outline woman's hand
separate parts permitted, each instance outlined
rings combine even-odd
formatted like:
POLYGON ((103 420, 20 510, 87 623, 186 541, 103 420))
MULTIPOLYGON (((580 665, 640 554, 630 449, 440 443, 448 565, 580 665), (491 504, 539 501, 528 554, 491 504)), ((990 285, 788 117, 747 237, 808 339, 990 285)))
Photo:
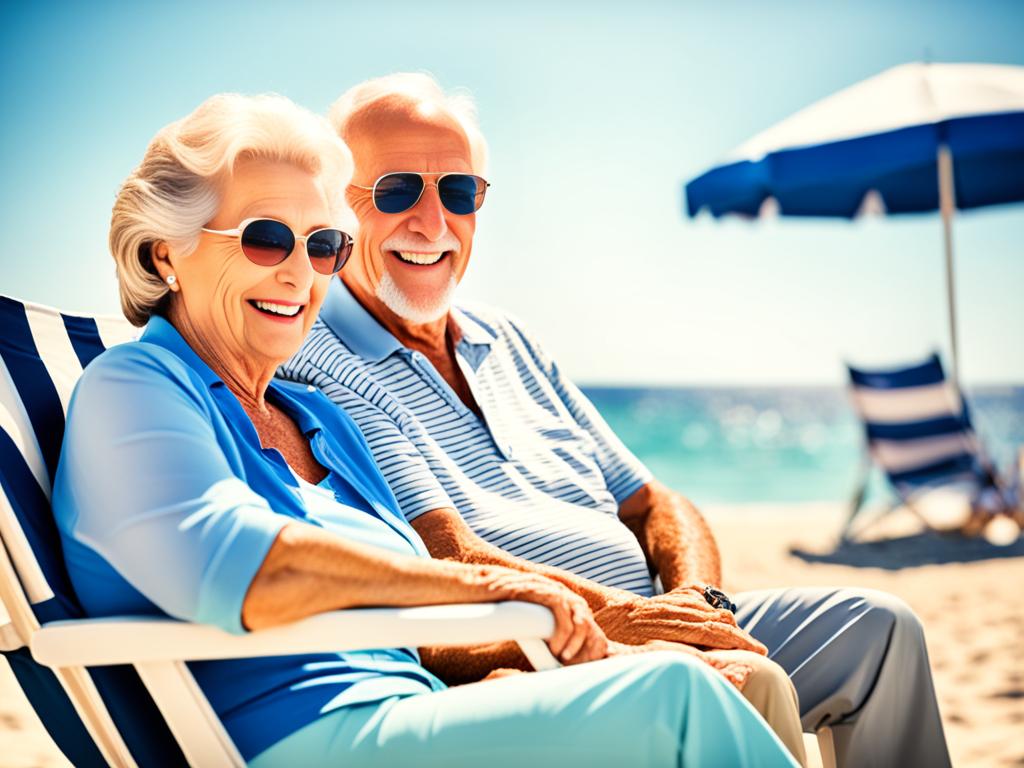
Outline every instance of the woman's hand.
POLYGON ((577 664, 607 657, 608 642, 603 631, 597 624, 585 600, 562 585, 543 576, 494 566, 480 566, 478 570, 480 581, 487 591, 484 600, 520 600, 545 606, 551 610, 555 619, 555 633, 546 641, 552 653, 565 664, 577 664))

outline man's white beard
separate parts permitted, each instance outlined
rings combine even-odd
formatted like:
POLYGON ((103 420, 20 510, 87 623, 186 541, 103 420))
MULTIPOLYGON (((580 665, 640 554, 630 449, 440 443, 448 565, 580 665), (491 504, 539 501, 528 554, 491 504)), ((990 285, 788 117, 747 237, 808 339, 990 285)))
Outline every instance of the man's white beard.
POLYGON ((449 310, 453 294, 457 285, 456 278, 452 276, 445 290, 427 302, 414 302, 401 291, 389 274, 385 269, 376 289, 376 296, 384 305, 398 316, 411 323, 420 325, 433 322, 445 316, 449 310))

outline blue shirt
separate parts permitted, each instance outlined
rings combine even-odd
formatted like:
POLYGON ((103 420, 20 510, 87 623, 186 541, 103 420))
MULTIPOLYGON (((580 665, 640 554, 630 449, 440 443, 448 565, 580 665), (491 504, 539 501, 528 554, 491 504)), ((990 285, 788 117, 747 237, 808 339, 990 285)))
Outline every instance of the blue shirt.
MULTIPOLYGON (((387 548, 404 555, 429 556, 422 543, 403 517, 356 426, 321 394, 298 385, 274 382, 266 397, 289 414, 308 439, 315 458, 330 472, 323 483, 333 494, 335 503, 307 509, 295 476, 276 449, 262 449, 256 429, 236 398, 167 321, 155 316, 140 341, 112 347, 86 368, 72 396, 61 458, 54 484, 53 506, 72 583, 88 616, 164 615, 213 625, 241 634, 241 609, 248 587, 283 525, 297 521, 322 527, 348 539, 387 548)), ((192 663, 188 666, 246 761, 323 714, 344 706, 442 689, 444 685, 422 667, 414 648, 192 663)))
POLYGON ((432 509, 455 508, 478 536, 516 556, 571 571, 604 584, 650 596, 652 584, 645 557, 635 536, 618 520, 618 504, 652 478, 649 472, 617 438, 594 407, 515 319, 486 307, 454 308, 448 320, 457 328, 456 360, 484 417, 466 407, 425 356, 404 346, 363 308, 340 280, 333 280, 319 318, 299 352, 280 369, 284 377, 315 385, 347 412, 363 432, 408 521, 432 509))

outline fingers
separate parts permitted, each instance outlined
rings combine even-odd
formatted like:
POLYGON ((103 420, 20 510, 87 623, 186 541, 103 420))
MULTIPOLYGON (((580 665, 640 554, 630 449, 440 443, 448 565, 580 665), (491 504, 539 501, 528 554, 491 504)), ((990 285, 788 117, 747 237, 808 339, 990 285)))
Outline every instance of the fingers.
POLYGON ((766 647, 739 627, 725 624, 717 624, 709 622, 706 626, 707 633, 706 638, 701 644, 711 648, 716 648, 726 650, 748 650, 765 656, 769 653, 766 647))
POLYGON ((578 606, 575 615, 576 626, 578 630, 570 639, 561 653, 561 660, 567 664, 576 664, 605 658, 608 654, 608 640, 591 615, 584 602, 581 611, 578 606))
POLYGON ((550 609, 554 615, 555 623, 555 631, 547 641, 548 646, 554 656, 561 660, 567 646, 577 629, 572 613, 567 603, 563 600, 555 599, 548 595, 537 595, 540 599, 536 600, 550 609))
POLYGON ((606 658, 609 654, 608 639, 595 623, 596 632, 591 634, 582 654, 576 658, 581 661, 594 661, 606 658))
POLYGON ((675 591, 649 598, 647 602, 652 606, 657 606, 666 610, 676 609, 692 613, 703 614, 706 620, 710 618, 726 624, 736 625, 735 616, 728 610, 711 606, 700 593, 688 589, 675 591))
POLYGON ((577 611, 575 606, 571 606, 570 611, 572 618, 572 630, 558 657, 564 662, 567 663, 577 655, 586 643, 588 639, 588 628, 586 622, 586 617, 577 611))
POLYGON ((526 673, 522 670, 511 668, 498 668, 488 673, 486 677, 483 678, 484 681, 493 680, 526 673))
POLYGON ((740 647, 742 648, 759 654, 767 657, 769 653, 767 646, 754 638, 744 631, 737 628, 738 636, 746 641, 746 645, 740 647))
POLYGON ((684 653, 690 655, 696 656, 703 659, 706 655, 693 646, 682 643, 663 641, 651 641, 640 646, 641 650, 649 651, 656 650, 667 650, 684 653))
POLYGON ((543 605, 551 610, 555 621, 555 630, 546 643, 554 656, 567 665, 603 658, 607 655, 607 639, 595 620, 586 601, 562 585, 542 576, 521 572, 510 571, 498 573, 491 585, 491 589, 497 599, 516 599, 529 601, 543 605))
POLYGON ((490 585, 496 599, 519 599, 537 603, 551 609, 556 627, 547 644, 553 655, 565 664, 574 664, 604 658, 608 655, 608 638, 636 645, 651 641, 663 641, 716 649, 741 649, 767 656, 767 648, 736 625, 735 618, 730 611, 713 608, 702 597, 689 591, 675 592, 649 599, 639 598, 609 604, 594 616, 583 599, 562 585, 539 575, 501 569, 490 585))
POLYGON ((607 655, 607 639, 593 617, 586 603, 572 592, 563 597, 568 604, 572 622, 571 630, 564 644, 558 650, 549 642, 552 651, 564 664, 576 664, 603 658, 607 655))
POLYGON ((675 593, 671 596, 681 599, 671 601, 663 600, 667 595, 652 599, 638 598, 628 603, 614 603, 598 611, 596 617, 603 630, 614 640, 637 645, 654 640, 683 643, 707 648, 748 650, 766 656, 767 649, 736 625, 735 618, 730 612, 712 608, 706 604, 699 606, 691 601, 688 595, 675 593))

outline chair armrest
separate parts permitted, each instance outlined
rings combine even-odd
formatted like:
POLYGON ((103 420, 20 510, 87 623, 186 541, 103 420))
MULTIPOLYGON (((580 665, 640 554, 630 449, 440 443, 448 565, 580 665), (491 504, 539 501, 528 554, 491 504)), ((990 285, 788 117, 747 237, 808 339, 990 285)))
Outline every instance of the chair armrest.
POLYGON ((30 639, 31 652, 36 661, 50 667, 96 666, 167 661, 191 661, 334 652, 375 648, 472 645, 490 642, 547 638, 555 631, 552 612, 536 604, 512 601, 499 603, 459 604, 405 608, 364 608, 324 613, 290 624, 235 636, 211 625, 192 624, 167 618, 117 617, 52 622, 42 626, 30 639))

